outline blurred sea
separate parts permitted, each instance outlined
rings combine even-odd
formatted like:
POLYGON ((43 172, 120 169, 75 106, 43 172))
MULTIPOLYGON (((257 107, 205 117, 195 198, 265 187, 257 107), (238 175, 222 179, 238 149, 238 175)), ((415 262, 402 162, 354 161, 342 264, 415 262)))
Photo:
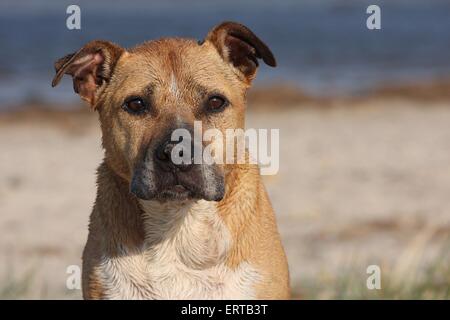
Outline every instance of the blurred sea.
POLYGON ((0 109, 30 102, 72 103, 78 101, 78 97, 73 93, 71 81, 67 78, 58 89, 51 89, 50 83, 54 73, 53 62, 58 58, 77 49, 90 40, 97 39, 111 40, 125 46, 132 46, 145 40, 168 36, 203 38, 209 29, 223 20, 234 20, 246 24, 271 47, 280 65, 275 69, 262 66, 256 84, 291 83, 314 95, 325 96, 340 94, 358 94, 375 86, 450 76, 450 1, 438 0, 389 0, 383 1, 369 0, 339 1, 335 0, 279 1, 208 1, 204 0, 190 1, 103 1, 1 0, 0 5, 0 109), (381 5, 382 30, 374 31, 366 29, 366 9, 369 4, 381 5), (70 31, 66 27, 66 7, 71 4, 78 4, 81 8, 81 30, 70 31))

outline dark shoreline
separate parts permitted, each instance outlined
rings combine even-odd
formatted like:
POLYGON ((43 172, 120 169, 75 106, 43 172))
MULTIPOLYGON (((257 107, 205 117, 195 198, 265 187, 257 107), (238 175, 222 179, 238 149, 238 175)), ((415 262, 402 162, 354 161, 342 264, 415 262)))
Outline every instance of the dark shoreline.
MULTIPOLYGON (((279 110, 275 107, 282 105, 283 109, 298 108, 331 108, 337 105, 341 106, 346 105, 350 106, 376 100, 389 100, 394 99, 419 102, 450 102, 450 78, 448 79, 441 79, 411 83, 403 83, 380 86, 356 95, 315 96, 307 93, 300 88, 288 83, 256 86, 249 91, 247 98, 249 108, 253 111, 274 111, 279 110)), ((0 105, 0 114, 1 118, 35 118, 45 114, 45 118, 49 117, 61 117, 61 114, 71 114, 71 116, 87 116, 92 113, 87 106, 80 101, 79 103, 55 104, 44 102, 37 99, 32 101, 16 104, 0 105)))

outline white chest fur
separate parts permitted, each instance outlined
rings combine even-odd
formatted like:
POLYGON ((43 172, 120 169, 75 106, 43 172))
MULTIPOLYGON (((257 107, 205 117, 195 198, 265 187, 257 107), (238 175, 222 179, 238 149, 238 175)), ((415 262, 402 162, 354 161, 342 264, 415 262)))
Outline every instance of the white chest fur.
POLYGON ((101 275, 105 284, 104 288, 106 297, 113 299, 251 299, 255 298, 254 286, 261 276, 248 262, 242 262, 238 268, 232 269, 225 264, 225 258, 231 243, 229 232, 217 213, 217 209, 214 203, 201 200, 194 203, 163 205, 152 202, 142 202, 146 237, 143 248, 136 252, 131 252, 123 247, 120 257, 105 257, 100 267, 101 275))

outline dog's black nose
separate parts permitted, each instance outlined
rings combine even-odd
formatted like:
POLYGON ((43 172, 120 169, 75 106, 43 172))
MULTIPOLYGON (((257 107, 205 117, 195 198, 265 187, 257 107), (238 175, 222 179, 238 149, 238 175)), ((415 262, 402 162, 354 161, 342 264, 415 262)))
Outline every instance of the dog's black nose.
POLYGON ((171 160, 171 155, 172 151, 176 144, 170 141, 164 143, 157 148, 156 152, 156 156, 158 160, 166 162, 171 160))
POLYGON ((158 162, 162 165, 164 169, 171 169, 176 168, 181 170, 186 171, 190 169, 193 163, 193 157, 188 158, 184 157, 184 148, 191 148, 191 146, 183 145, 183 142, 175 142, 168 140, 160 145, 157 149, 155 153, 155 157, 158 162), (173 155, 173 150, 177 145, 177 149, 173 155))

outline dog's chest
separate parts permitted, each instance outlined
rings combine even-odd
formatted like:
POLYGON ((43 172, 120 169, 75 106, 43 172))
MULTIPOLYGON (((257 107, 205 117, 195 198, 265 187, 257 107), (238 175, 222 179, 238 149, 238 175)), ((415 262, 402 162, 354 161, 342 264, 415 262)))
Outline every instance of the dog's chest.
POLYGON ((142 249, 130 253, 125 247, 119 257, 104 257, 100 268, 105 298, 128 299, 250 299, 255 298, 255 285, 260 277, 259 272, 246 262, 242 262, 237 268, 232 269, 226 265, 225 258, 231 243, 229 232, 218 216, 214 205, 205 201, 183 209, 155 208, 147 204, 144 220, 146 233, 146 240, 142 249), (162 216, 159 211, 165 211, 162 216))

